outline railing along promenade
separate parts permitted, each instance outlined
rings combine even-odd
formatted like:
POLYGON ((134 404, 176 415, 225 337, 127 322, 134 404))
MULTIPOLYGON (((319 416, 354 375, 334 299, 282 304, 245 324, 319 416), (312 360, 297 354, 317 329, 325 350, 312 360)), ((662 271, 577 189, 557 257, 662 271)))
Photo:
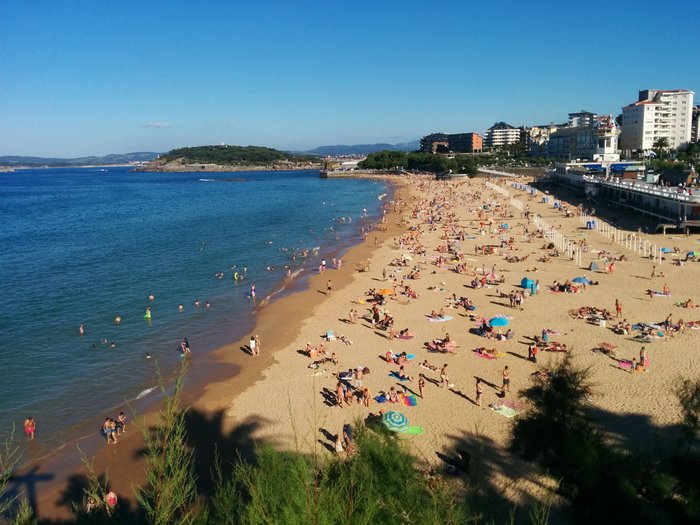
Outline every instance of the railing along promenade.
MULTIPOLYGON (((535 214, 532 218, 533 223, 537 228, 542 230, 545 238, 549 240, 559 251, 565 254, 580 267, 582 267, 582 256, 583 250, 579 244, 570 240, 555 228, 550 225, 543 219, 539 216, 535 214)), ((508 190, 496 184, 486 181, 485 186, 509 198, 509 204, 524 213, 526 206, 521 200, 511 196, 508 190)), ((528 185, 517 183, 512 183, 513 188, 529 192, 534 197, 538 195, 538 190, 528 185)))
MULTIPOLYGON (((588 214, 582 208, 579 213, 579 220, 589 229, 597 232, 620 246, 645 258, 651 259, 659 265, 663 261, 662 252, 657 245, 643 239, 637 234, 618 229, 598 217, 588 214)), ((572 258, 576 258, 580 267, 581 265, 582 250, 579 245, 570 241, 555 229, 550 226, 540 216, 535 216, 533 220, 537 227, 544 230, 546 236, 554 242, 555 246, 572 258)), ((510 204, 520 210, 524 209, 522 201, 510 195, 508 190, 496 184, 486 182, 487 187, 510 198, 510 204)), ((511 183, 512 188, 529 192, 531 196, 536 197, 541 193, 537 189, 525 184, 511 183)), ((631 185, 605 181, 605 184, 627 186, 631 185)), ((555 199, 552 205, 557 206, 559 201, 555 199)), ((644 189, 650 193, 655 193, 655 191, 644 189)), ((549 195, 543 198, 550 199, 549 195)), ((664 194, 669 192, 659 192, 664 194)))

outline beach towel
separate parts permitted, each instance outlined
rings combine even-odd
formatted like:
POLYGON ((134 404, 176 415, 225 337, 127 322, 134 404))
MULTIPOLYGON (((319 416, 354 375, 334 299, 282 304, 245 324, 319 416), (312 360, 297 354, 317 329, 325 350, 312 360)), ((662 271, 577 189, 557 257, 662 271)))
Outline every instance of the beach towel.
POLYGON ((379 396, 375 396, 374 399, 377 403, 384 403, 389 401, 385 395, 377 395, 379 396))
POLYGON ((325 374, 325 370, 324 369, 313 371, 311 375, 312 377, 317 376, 323 375, 325 374))
POLYGON ((417 399, 415 395, 411 394, 404 394, 400 396, 400 398, 403 404, 410 407, 417 406, 417 399))
POLYGON ((401 335, 403 336, 398 336, 397 339, 404 340, 409 340, 413 338, 415 336, 411 335, 401 335))
POLYGON ((476 348, 475 350, 473 350, 474 355, 476 355, 478 357, 484 358, 490 360, 497 359, 498 355, 494 356, 487 354, 479 352, 476 348))
POLYGON ((441 318, 433 318, 429 316, 426 316, 426 319, 430 322, 443 322, 447 321, 452 320, 452 316, 445 316, 441 318))
POLYGON ((665 294, 662 292, 654 291, 653 294, 654 296, 661 297, 669 297, 671 296, 670 292, 669 294, 665 294))
POLYGON ((406 430, 401 433, 405 434, 414 435, 419 435, 423 433, 424 431, 422 427, 418 426, 411 426, 406 429, 406 430))
POLYGON ((510 407, 506 406, 501 406, 491 405, 490 408, 496 412, 508 418, 512 418, 516 416, 518 412, 514 409, 510 407))
POLYGON ((402 379, 398 373, 399 372, 390 372, 388 375, 388 376, 393 377, 403 382, 405 381, 409 381, 409 379, 407 377, 403 378, 402 379))

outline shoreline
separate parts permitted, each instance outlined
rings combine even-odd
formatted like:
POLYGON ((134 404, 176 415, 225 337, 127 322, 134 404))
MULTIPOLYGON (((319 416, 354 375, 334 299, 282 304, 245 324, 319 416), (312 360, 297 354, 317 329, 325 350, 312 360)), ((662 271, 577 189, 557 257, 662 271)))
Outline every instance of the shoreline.
MULTIPOLYGON (((252 333, 276 334, 272 336, 263 335, 261 356, 254 359, 242 350, 248 344, 248 336, 222 344, 191 360, 185 380, 182 403, 197 421, 197 425, 216 423, 221 436, 235 424, 224 417, 231 398, 256 383, 262 372, 274 362, 274 350, 267 349, 292 339, 303 321, 309 314, 295 305, 301 303, 315 307, 327 298, 316 290, 316 281, 324 283, 329 274, 333 277, 334 288, 338 289, 351 281, 357 262, 367 259, 378 248, 371 245, 370 241, 375 235, 383 239, 389 234, 374 229, 381 221, 381 212, 372 223, 373 227, 365 240, 348 238, 341 245, 331 244, 326 249, 326 259, 340 255, 344 259, 341 270, 328 269, 324 276, 310 269, 278 291, 286 283, 284 278, 253 310, 254 323, 252 333), (212 371, 217 375, 213 378, 207 377, 212 371)), ((145 462, 141 453, 144 444, 140 429, 152 421, 160 408, 161 395, 155 392, 140 401, 145 410, 137 412, 136 420, 130 422, 129 431, 115 447, 105 446, 102 439, 95 440, 96 431, 73 440, 42 458, 28 463, 17 474, 20 479, 28 473, 50 479, 47 487, 40 492, 34 506, 42 519, 66 519, 73 516, 65 503, 64 493, 70 479, 83 476, 85 470, 80 461, 80 453, 72 446, 82 442, 87 456, 94 456, 96 473, 109 472, 110 484, 123 500, 135 504, 132 487, 145 482, 144 470, 145 462)), ((394 177, 379 177, 392 186, 389 190, 395 198, 403 184, 394 177)), ((95 427, 95 423, 87 423, 79 428, 95 427)), ((390 205, 386 222, 391 220, 392 213, 390 205)), ((166 386, 173 383, 170 377, 166 386)))

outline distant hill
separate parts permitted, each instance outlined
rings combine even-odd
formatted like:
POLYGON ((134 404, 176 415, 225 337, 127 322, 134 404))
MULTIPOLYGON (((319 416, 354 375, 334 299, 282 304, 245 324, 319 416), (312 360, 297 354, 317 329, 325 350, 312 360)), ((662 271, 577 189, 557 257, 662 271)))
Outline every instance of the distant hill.
POLYGON ((307 151, 307 153, 325 156, 354 155, 365 155, 380 151, 416 151, 419 147, 419 139, 408 143, 390 144, 386 143, 370 144, 346 145, 336 145, 320 146, 312 150, 307 151))
POLYGON ((70 166, 97 165, 124 164, 135 162, 149 162, 154 160, 160 154, 153 152, 134 152, 122 154, 110 154, 103 156, 93 156, 74 158, 53 158, 22 156, 0 156, 0 165, 9 166, 49 166, 53 167, 70 166))

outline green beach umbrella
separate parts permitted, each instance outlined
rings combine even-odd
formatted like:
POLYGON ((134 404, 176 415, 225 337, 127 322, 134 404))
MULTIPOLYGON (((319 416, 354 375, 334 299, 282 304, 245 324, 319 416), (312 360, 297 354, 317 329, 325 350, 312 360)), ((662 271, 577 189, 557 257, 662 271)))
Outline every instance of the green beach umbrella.
POLYGON ((383 424, 392 432, 404 432, 409 428, 409 424, 408 420, 404 414, 400 412, 396 411, 389 411, 383 414, 382 419, 383 424))

